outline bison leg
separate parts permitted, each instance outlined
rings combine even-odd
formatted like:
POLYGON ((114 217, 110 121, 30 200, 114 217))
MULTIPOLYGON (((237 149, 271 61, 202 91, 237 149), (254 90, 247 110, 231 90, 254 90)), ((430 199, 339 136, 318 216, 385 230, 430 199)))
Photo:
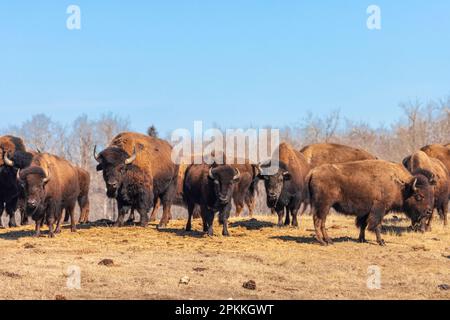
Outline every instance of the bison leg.
POLYGON ((368 224, 368 228, 370 231, 374 231, 376 233, 377 243, 381 246, 385 246, 385 242, 382 238, 381 233, 382 225, 381 225, 385 212, 384 208, 379 207, 381 208, 375 208, 369 215, 367 220, 368 224))
POLYGON ((89 222, 90 207, 90 203, 89 198, 86 194, 78 199, 78 203, 80 208, 81 213, 80 214, 79 224, 85 224, 89 222))
POLYGON ((3 229, 4 227, 2 219, 4 208, 4 204, 1 200, 0 202, 0 228, 3 229))
POLYGON ((214 212, 213 212, 209 210, 208 211, 206 215, 206 219, 208 227, 208 236, 213 237, 214 233, 213 229, 214 217, 214 212))
POLYGON ((431 232, 432 231, 432 227, 431 226, 434 214, 434 208, 433 211, 429 217, 428 218, 427 223, 426 221, 425 231, 431 232))
POLYGON ((126 223, 128 225, 132 225, 130 226, 134 225, 135 219, 135 209, 133 208, 131 208, 130 214, 128 219, 126 223))
POLYGON ((364 215, 366 216, 358 217, 356 219, 356 224, 360 229, 360 234, 358 240, 361 243, 367 243, 367 241, 365 237, 365 232, 367 225, 367 223, 368 215, 364 215))
POLYGON ((220 214, 223 226, 223 230, 222 235, 225 236, 229 236, 228 225, 228 221, 230 214, 231 209, 231 205, 229 204, 228 206, 224 208, 220 214))
POLYGON ((158 198, 156 198, 156 201, 155 201, 153 210, 151 214, 150 221, 153 222, 157 220, 157 215, 161 205, 161 200, 158 198))
POLYGON ((236 217, 240 217, 241 213, 242 214, 244 207, 244 205, 242 204, 237 204, 236 202, 236 217))
POLYGON ((256 204, 255 200, 255 196, 249 192, 248 192, 245 198, 245 202, 248 208, 249 212, 249 217, 252 219, 256 204))
POLYGON ((66 225, 69 221, 71 217, 71 216, 67 209, 65 211, 64 219, 64 223, 66 223, 66 225))
POLYGON ((43 222, 44 218, 43 218, 36 220, 35 225, 35 233, 34 237, 40 237, 41 233, 41 229, 43 222))
POLYGON ((278 217, 278 227, 282 227, 283 226, 283 222, 284 212, 285 211, 284 207, 280 208, 277 208, 276 210, 278 217))
POLYGON ((170 196, 170 193, 166 193, 161 200, 163 207, 163 214, 159 224, 158 229, 163 229, 167 227, 167 225, 171 218, 171 208, 172 204, 169 194, 170 196))
POLYGON ((55 237, 54 228, 54 222, 55 222, 53 217, 50 217, 47 222, 48 223, 49 231, 49 236, 50 238, 54 238, 55 237))
POLYGON ((148 213, 150 209, 152 206, 149 207, 144 204, 142 204, 138 211, 141 217, 140 224, 141 227, 145 228, 148 226, 149 222, 149 217, 148 213))
POLYGON ((126 206, 122 206, 122 204, 118 203, 118 218, 115 224, 113 225, 116 227, 123 227, 124 225, 124 220, 125 216, 127 213, 131 208, 126 206))
POLYGON ((71 223, 71 232, 76 232, 77 228, 76 229, 75 212, 75 202, 65 209, 66 213, 66 215, 69 214, 71 223))
POLYGON ((284 225, 287 226, 289 226, 291 223, 291 218, 290 214, 289 209, 287 206, 285 210, 286 212, 286 216, 284 225))
POLYGON ((186 230, 188 232, 192 231, 192 218, 194 213, 195 205, 191 204, 188 204, 188 219, 186 227, 185 231, 186 230))
POLYGON ((327 244, 324 240, 324 238, 322 232, 322 220, 316 215, 315 214, 313 218, 314 222, 314 226, 316 235, 315 237, 318 242, 322 245, 327 245, 327 244))
POLYGON ((445 226, 447 226, 448 222, 447 220, 448 206, 448 201, 444 201, 440 207, 439 214, 441 219, 443 219, 444 225, 445 226))
POLYGON ((6 211, 9 217, 9 227, 12 228, 17 227, 16 221, 15 218, 15 213, 17 209, 17 199, 16 199, 6 204, 6 211))

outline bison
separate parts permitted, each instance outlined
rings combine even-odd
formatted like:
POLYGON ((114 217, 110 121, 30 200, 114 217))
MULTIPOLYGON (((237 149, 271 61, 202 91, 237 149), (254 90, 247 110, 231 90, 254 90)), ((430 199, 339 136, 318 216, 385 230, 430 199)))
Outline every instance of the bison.
POLYGON ((305 180, 310 168, 304 156, 287 143, 281 143, 278 148, 279 160, 277 173, 270 175, 265 174, 264 169, 273 165, 272 160, 261 165, 259 177, 264 180, 266 191, 268 208, 275 209, 278 215, 278 226, 282 226, 284 213, 286 209, 286 216, 285 225, 290 225, 290 215, 292 215, 292 226, 298 226, 297 214, 306 196, 305 180))
MULTIPOLYGON (((430 157, 423 151, 417 151, 403 160, 403 164, 410 172, 414 172, 418 169, 427 170, 432 174, 432 182, 435 186, 434 191, 434 207, 440 216, 444 221, 444 225, 447 225, 447 216, 450 188, 450 177, 449 172, 442 162, 436 158, 430 157)), ((431 215, 429 221, 428 219, 426 230, 431 231, 431 224, 433 215, 431 215)))
MULTIPOLYGON (((89 223, 90 205, 89 195, 90 183, 90 175, 88 171, 79 167, 76 167, 78 174, 78 178, 80 190, 80 193, 77 200, 80 209, 80 213, 79 224, 84 224, 89 223)), ((66 212, 64 221, 65 223, 69 222, 70 218, 70 213, 66 212)))
POLYGON ((0 227, 3 227, 2 221, 1 217, 5 208, 9 218, 9 227, 16 227, 15 214, 17 209, 21 191, 16 179, 17 169, 13 165, 13 161, 9 158, 17 158, 17 162, 24 166, 28 165, 31 159, 31 154, 27 153, 22 139, 12 136, 2 136, 0 139, 0 227))
POLYGON ((153 201, 160 199, 163 206, 163 216, 158 227, 165 228, 170 218, 171 207, 175 197, 177 189, 178 171, 179 166, 173 163, 172 158, 172 148, 169 143, 163 140, 138 133, 125 132, 116 136, 106 149, 97 154, 94 148, 94 156, 98 163, 97 170, 102 171, 107 190, 107 196, 111 198, 116 198, 120 185, 119 181, 117 180, 118 168, 123 166, 123 164, 134 164, 146 173, 152 182, 153 201))
POLYGON ((124 216, 131 210, 136 210, 140 215, 141 220, 140 225, 145 228, 148 224, 149 220, 148 212, 153 208, 154 204, 153 182, 150 176, 146 172, 136 165, 124 163, 116 167, 116 178, 119 184, 116 198, 117 200, 119 210, 118 211, 119 216, 115 226, 120 227, 124 226, 124 216))
POLYGON ((52 237, 56 234, 61 232, 62 212, 64 209, 71 217, 71 231, 76 232, 76 225, 74 215, 74 211, 77 200, 80 195, 80 188, 78 172, 77 168, 68 161, 57 156, 46 153, 39 153, 34 156, 29 166, 24 169, 18 171, 17 178, 19 183, 23 189, 26 210, 27 214, 31 216, 36 223, 36 236, 39 236, 41 231, 41 225, 46 222, 49 228, 49 236, 52 237), (56 222, 56 229, 53 228, 56 222))
POLYGON ((429 182, 430 173, 424 170, 418 170, 412 174, 400 164, 379 160, 366 160, 332 165, 322 165, 312 170, 307 177, 310 200, 313 215, 316 238, 322 245, 332 244, 332 240, 328 235, 325 224, 328 213, 332 207, 338 212, 348 215, 357 215, 356 223, 360 230, 359 242, 366 242, 365 235, 366 226, 371 231, 375 231, 378 244, 386 245, 381 236, 381 224, 384 216, 391 211, 403 211, 412 221, 414 227, 419 227, 424 230, 424 222, 432 213, 434 196, 432 187, 429 182))
POLYGON ((368 160, 373 160, 377 159, 376 157, 364 150, 344 145, 331 143, 322 143, 316 144, 309 145, 305 147, 300 151, 305 157, 311 168, 314 168, 321 165, 326 164, 335 164, 349 162, 353 161, 368 160))
POLYGON ((191 231, 192 227, 192 219, 196 206, 200 206, 202 221, 203 219, 203 229, 209 236, 213 236, 213 223, 216 212, 219 212, 219 220, 223 227, 223 236, 229 236, 228 225, 228 219, 230 214, 232 198, 235 186, 239 181, 241 176, 239 170, 229 165, 215 165, 200 164, 198 165, 191 165, 187 168, 184 181, 183 194, 184 199, 188 208, 189 217, 187 222, 186 231, 191 231))
POLYGON ((431 144, 433 145, 428 145, 421 148, 421 151, 425 152, 428 156, 438 159, 442 162, 449 172, 450 172, 450 148, 448 148, 448 145, 446 146, 438 144, 431 144))
POLYGON ((236 161, 235 164, 229 164, 234 168, 240 172, 241 176, 239 181, 235 187, 234 192, 232 197, 236 207, 236 216, 239 217, 244 209, 244 205, 247 205, 249 212, 249 216, 252 218, 256 203, 255 199, 257 191, 257 185, 259 181, 258 177, 259 173, 257 165, 252 165, 247 161, 243 161, 243 164, 239 164, 236 161))

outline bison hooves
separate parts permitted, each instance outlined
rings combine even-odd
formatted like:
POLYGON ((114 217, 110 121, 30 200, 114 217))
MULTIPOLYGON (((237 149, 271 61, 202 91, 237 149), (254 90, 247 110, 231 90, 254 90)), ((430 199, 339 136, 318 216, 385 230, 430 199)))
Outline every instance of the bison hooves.
POLYGON ((377 241, 380 246, 386 246, 386 244, 384 240, 382 239, 379 241, 377 241))
POLYGON ((360 243, 368 243, 368 241, 364 238, 359 238, 358 241, 360 243))

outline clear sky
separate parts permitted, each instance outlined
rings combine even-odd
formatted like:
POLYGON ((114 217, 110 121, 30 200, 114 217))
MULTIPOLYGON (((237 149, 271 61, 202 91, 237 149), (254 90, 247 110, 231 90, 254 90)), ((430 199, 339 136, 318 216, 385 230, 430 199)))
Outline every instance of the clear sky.
POLYGON ((192 128, 194 120, 204 120, 207 126, 217 122, 222 127, 236 127, 293 124, 305 117, 307 110, 322 115, 339 108, 343 116, 358 121, 366 121, 375 126, 400 116, 399 102, 417 98, 424 100, 447 97, 450 93, 450 0, 418 1, 411 0, 331 1, 272 0, 181 1, 131 1, 54 0, 28 1, 16 0, 0 2, 0 93, 1 127, 19 122, 35 113, 46 113, 56 120, 68 122, 83 112, 94 118, 108 110, 130 118, 133 129, 142 131, 152 122, 164 133, 176 128, 192 128), (381 7, 382 29, 378 31, 366 29, 367 8, 371 3, 381 7), (81 7, 81 30, 70 31, 66 28, 67 8, 71 3, 81 7))

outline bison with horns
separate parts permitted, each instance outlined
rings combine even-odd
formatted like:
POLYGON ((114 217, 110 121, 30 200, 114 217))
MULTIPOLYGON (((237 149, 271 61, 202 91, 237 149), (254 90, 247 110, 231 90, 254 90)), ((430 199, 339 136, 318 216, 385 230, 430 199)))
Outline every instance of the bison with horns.
POLYGON ((32 157, 31 153, 26 152, 25 146, 22 139, 12 136, 2 136, 0 139, 0 227, 3 227, 1 217, 5 208, 9 218, 9 227, 16 227, 15 215, 18 205, 18 201, 20 197, 21 191, 17 182, 16 176, 17 174, 17 169, 14 165, 14 161, 24 167, 29 165, 32 157))
POLYGON ((379 160, 366 160, 330 165, 322 165, 312 170, 307 177, 308 187, 316 234, 316 239, 323 245, 332 244, 332 240, 328 235, 325 224, 327 216, 331 208, 344 214, 357 216, 356 223, 360 228, 359 242, 365 242, 365 228, 376 232, 377 242, 381 245, 386 244, 381 236, 381 224, 385 215, 392 211, 398 211, 405 212, 411 219, 414 227, 419 227, 424 230, 426 221, 432 213, 434 196, 433 188, 430 184, 430 173, 424 170, 417 170, 412 174, 400 164, 379 160))
POLYGON ((230 213, 232 202, 232 198, 235 186, 239 183, 241 175, 238 169, 230 165, 216 165, 200 164, 198 165, 192 165, 187 168, 184 181, 183 196, 188 208, 189 216, 186 231, 191 231, 192 227, 191 223, 195 207, 200 206, 204 232, 207 232, 209 236, 213 236, 213 225, 215 213, 219 211, 219 220, 223 227, 223 236, 229 236, 228 227, 228 220, 230 213))
MULTIPOLYGON (((52 237, 61 231, 62 211, 64 210, 71 216, 71 231, 76 232, 76 226, 74 212, 76 203, 81 193, 77 168, 68 161, 57 156, 45 153, 36 153, 33 157, 29 166, 17 172, 17 180, 23 191, 25 209, 27 214, 31 216, 36 223, 36 236, 40 235, 42 225, 46 222, 49 228, 49 236, 52 237), (56 222, 56 229, 53 228, 56 222)), ((14 167, 14 161, 7 159, 10 163, 14 167)))
MULTIPOLYGON (((98 163, 97 170, 102 171, 107 191, 107 196, 111 198, 117 198, 123 176, 123 166, 132 164, 141 169, 150 181, 148 185, 149 191, 153 193, 152 202, 160 200, 163 206, 163 215, 158 228, 165 228, 171 217, 171 207, 176 194, 179 166, 172 161, 172 148, 170 144, 164 140, 137 133, 125 132, 116 136, 106 149, 97 154, 95 147, 94 152, 94 157, 98 163)), ((119 207, 119 212, 124 208, 119 207)), ((145 223, 145 218, 140 220, 145 223)), ((131 206, 130 209, 138 209, 131 206)))

